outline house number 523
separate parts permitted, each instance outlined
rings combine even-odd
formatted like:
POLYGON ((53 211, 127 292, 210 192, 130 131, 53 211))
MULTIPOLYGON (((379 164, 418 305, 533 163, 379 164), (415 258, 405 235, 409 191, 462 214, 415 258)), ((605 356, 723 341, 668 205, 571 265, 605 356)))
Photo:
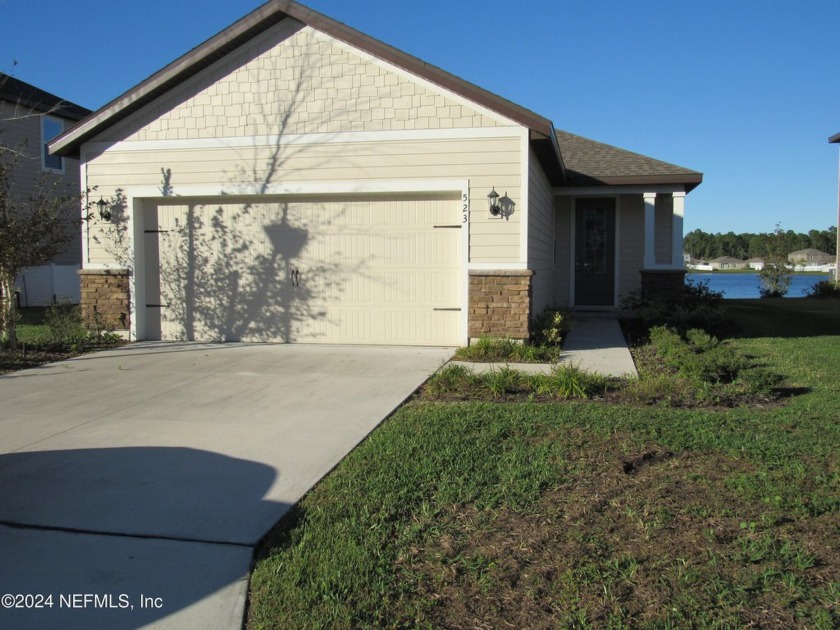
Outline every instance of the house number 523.
POLYGON ((465 224, 468 222, 469 202, 468 194, 466 192, 462 194, 462 223, 465 224))

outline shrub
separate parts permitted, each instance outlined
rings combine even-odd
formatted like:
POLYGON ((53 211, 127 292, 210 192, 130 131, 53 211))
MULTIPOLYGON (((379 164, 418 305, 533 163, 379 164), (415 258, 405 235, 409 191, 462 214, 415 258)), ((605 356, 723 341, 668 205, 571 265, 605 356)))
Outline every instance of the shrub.
POLYGON ((805 296, 811 298, 840 298, 840 284, 829 281, 821 281, 809 289, 805 290, 805 296))
POLYGON ((87 332, 83 326, 79 307, 66 301, 62 300, 47 308, 45 314, 45 323, 48 328, 51 341, 60 344, 76 344, 82 342, 87 336, 87 332))
POLYGON ((571 313, 567 310, 547 307, 542 313, 534 317, 531 322, 531 343, 536 346, 552 346, 561 347, 566 336, 571 329, 573 324, 571 313))
POLYGON ((707 282, 696 282, 688 280, 679 294, 668 298, 643 298, 637 293, 632 294, 622 302, 622 308, 633 312, 645 329, 665 325, 683 333, 693 328, 699 328, 711 333, 719 332, 724 322, 724 309, 723 294, 710 289, 707 282))
POLYGON ((447 365, 431 376, 425 387, 428 394, 434 397, 438 397, 452 394, 456 394, 467 397, 477 389, 478 383, 477 376, 467 367, 460 365, 447 365))

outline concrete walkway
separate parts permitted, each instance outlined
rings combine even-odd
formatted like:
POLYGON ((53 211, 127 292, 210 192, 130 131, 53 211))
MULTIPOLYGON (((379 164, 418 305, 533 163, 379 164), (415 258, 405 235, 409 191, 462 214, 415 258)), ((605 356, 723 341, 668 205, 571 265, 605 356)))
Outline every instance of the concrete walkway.
POLYGON ((573 327, 566 339, 560 363, 569 363, 587 371, 618 377, 638 375, 636 368, 617 319, 604 317, 575 315, 573 327))
MULTIPOLYGON (((574 315, 574 326, 566 338, 559 363, 572 365, 586 371, 615 377, 638 376, 636 368, 617 319, 609 317, 598 316, 574 315)), ((554 368, 554 364, 505 363, 481 363, 454 361, 449 363, 463 365, 478 373, 494 371, 507 367, 522 372, 538 374, 548 374, 554 368)))
POLYGON ((452 349, 243 344, 180 344, 140 343, 0 377, 0 597, 0 629, 191 628, 235 630, 242 627, 252 552, 263 535, 313 486, 452 354, 452 349))

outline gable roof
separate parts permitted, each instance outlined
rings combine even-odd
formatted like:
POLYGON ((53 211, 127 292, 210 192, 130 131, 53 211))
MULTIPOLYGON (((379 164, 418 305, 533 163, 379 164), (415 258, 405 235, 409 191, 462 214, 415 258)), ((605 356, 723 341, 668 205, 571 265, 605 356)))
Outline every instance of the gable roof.
POLYGON ((563 167, 551 121, 529 110, 328 17, 291 0, 271 0, 223 31, 201 44, 100 109, 92 115, 50 143, 51 152, 59 155, 77 157, 81 144, 138 110, 176 85, 191 77, 256 36, 287 18, 291 18, 431 82, 527 127, 530 131, 532 145, 551 180, 556 183, 563 179, 563 167))
POLYGON ((749 262, 729 256, 722 256, 717 258, 716 258, 709 261, 710 264, 727 264, 745 263, 749 262))
POLYGON ((790 253, 789 256, 818 256, 825 257, 834 258, 835 256, 814 248, 805 248, 807 249, 798 250, 790 253))
POLYGON ((284 19, 291 18, 482 106, 522 125, 529 130, 530 144, 552 184, 584 186, 601 185, 624 185, 683 184, 688 192, 702 182, 701 173, 557 130, 550 120, 512 102, 291 0, 271 0, 259 8, 187 53, 89 116, 50 143, 51 153, 68 157, 78 157, 81 145, 109 127, 126 118, 146 105, 284 19), (567 172, 568 163, 575 164, 574 168, 567 172))
POLYGON ((702 173, 559 130, 556 134, 565 165, 568 184, 574 186, 625 185, 684 184, 688 192, 702 182, 702 173))
POLYGON ((4 73, 0 73, 0 100, 14 104, 27 109, 78 122, 91 113, 91 110, 70 102, 25 82, 4 73))

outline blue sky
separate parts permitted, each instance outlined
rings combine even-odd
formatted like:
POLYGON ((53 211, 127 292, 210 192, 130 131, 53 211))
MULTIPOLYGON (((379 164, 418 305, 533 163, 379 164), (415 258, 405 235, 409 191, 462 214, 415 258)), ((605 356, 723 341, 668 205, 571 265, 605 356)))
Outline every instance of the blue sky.
MULTIPOLYGON (((558 128, 704 172, 704 183, 688 196, 685 230, 771 232, 777 223, 799 232, 837 224, 838 148, 826 139, 840 130, 840 44, 836 29, 840 21, 840 1, 808 0, 797 3, 775 0, 636 0, 531 0, 519 3, 483 0, 405 2, 393 0, 309 0, 306 5, 550 118, 558 128)), ((263 3, 259 0, 80 0, 0 0, 0 70, 95 110, 263 3)))

